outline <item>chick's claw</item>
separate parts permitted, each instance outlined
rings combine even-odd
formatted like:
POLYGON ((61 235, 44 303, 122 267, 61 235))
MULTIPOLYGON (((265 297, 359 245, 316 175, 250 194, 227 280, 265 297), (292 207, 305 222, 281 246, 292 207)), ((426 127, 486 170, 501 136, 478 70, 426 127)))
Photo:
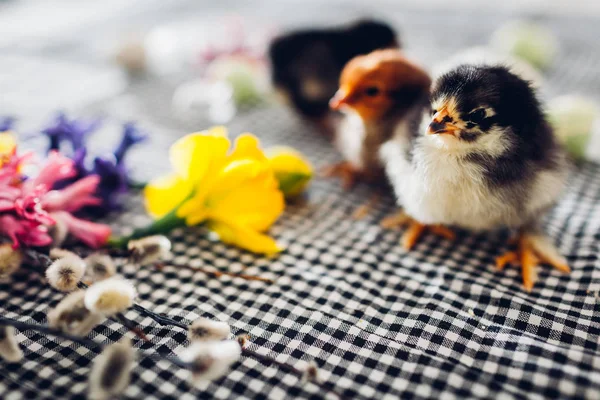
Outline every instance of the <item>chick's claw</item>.
POLYGON ((416 221, 412 221, 409 223, 409 227, 402 237, 401 242, 404 248, 408 250, 412 249, 416 244, 424 232, 426 228, 426 226, 416 221))
POLYGON ((504 254, 496 258, 496 266, 498 270, 502 270, 508 264, 514 263, 518 261, 518 257, 519 258, 517 253, 513 251, 509 251, 504 254))
POLYGON ((536 267, 539 262, 538 258, 525 237, 521 237, 518 244, 519 250, 519 262, 521 263, 523 284, 526 291, 530 293, 537 280, 537 274, 536 267))
POLYGON ((402 237, 401 242, 404 248, 408 250, 412 249, 416 245, 423 234, 428 231, 439 236, 441 236, 451 240, 455 240, 455 234, 449 229, 443 226, 439 225, 427 225, 423 224, 411 219, 408 223, 409 227, 402 237))
POLYGON ((527 240, 532 249, 541 262, 547 264, 564 273, 570 273, 571 269, 568 265, 567 261, 559 252, 554 245, 550 242, 548 238, 542 235, 537 234, 531 235, 527 235, 527 240))
POLYGON ((348 162, 340 162, 340 163, 325 167, 322 171, 321 175, 325 177, 337 177, 341 179, 343 188, 346 190, 351 190, 360 179, 361 171, 348 162))
POLYGON ((399 211, 396 213, 388 216, 384 218, 380 221, 380 227, 384 229, 393 229, 402 227, 408 224, 411 220, 410 216, 403 211, 399 211))
POLYGON ((546 237, 536 234, 528 234, 522 233, 516 241, 517 247, 517 251, 509 251, 496 258, 496 265, 500 270, 507 264, 520 264, 522 271, 522 277, 524 288, 530 293, 537 280, 537 274, 536 267, 541 263, 548 264, 560 271, 568 274, 571 270, 567 263, 566 259, 558 253, 557 249, 552 245, 546 237))
POLYGON ((433 233, 439 236, 441 236, 447 239, 451 240, 455 240, 456 236, 454 232, 448 228, 444 226, 440 225, 431 225, 433 226, 429 226, 429 230, 433 233))
POLYGON ((352 214, 352 219, 356 220, 360 220, 366 217, 377 204, 380 200, 380 195, 377 193, 373 193, 375 194, 371 195, 367 202, 364 203, 354 210, 352 214))

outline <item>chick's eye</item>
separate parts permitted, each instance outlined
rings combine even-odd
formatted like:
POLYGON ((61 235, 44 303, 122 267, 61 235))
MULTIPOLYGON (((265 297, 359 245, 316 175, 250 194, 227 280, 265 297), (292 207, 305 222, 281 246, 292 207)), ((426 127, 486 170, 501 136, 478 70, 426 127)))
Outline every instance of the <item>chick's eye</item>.
POLYGON ((485 119, 486 115, 486 111, 483 109, 478 109, 468 114, 467 119, 467 121, 475 123, 479 123, 483 121, 485 119))
POLYGON ((379 88, 372 86, 374 87, 369 87, 365 89, 365 94, 368 96, 373 97, 378 95, 380 91, 379 92, 379 88))
POLYGON ((431 114, 434 115, 438 112, 437 111, 436 109, 431 109, 431 114))

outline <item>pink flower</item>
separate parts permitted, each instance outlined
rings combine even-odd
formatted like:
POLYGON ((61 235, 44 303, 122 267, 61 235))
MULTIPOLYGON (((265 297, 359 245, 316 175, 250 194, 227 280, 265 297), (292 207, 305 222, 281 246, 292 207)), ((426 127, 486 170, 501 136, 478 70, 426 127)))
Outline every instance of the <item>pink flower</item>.
POLYGON ((23 177, 20 172, 22 165, 30 159, 34 157, 32 151, 21 155, 12 154, 9 158, 5 163, 1 164, 0 169, 0 185, 14 185, 22 183, 23 177))
POLYGON ((65 211, 58 211, 51 214, 53 218, 67 226, 69 233, 87 245, 93 248, 99 248, 106 243, 111 234, 111 228, 107 225, 95 223, 77 218, 65 211))
POLYGON ((47 191, 46 187, 43 184, 26 193, 22 192, 20 197, 14 201, 14 212, 26 220, 37 222, 39 224, 48 225, 52 225, 55 223, 46 210, 44 210, 41 199, 42 196, 46 195, 47 191))
POLYGON ((60 210, 72 212, 76 211, 86 206, 94 205, 98 205, 102 203, 101 199, 93 196, 100 181, 100 177, 96 175, 89 175, 60 190, 53 190, 47 193, 42 199, 42 204, 44 209, 51 212, 60 210))
POLYGON ((56 151, 51 151, 46 164, 40 171, 36 178, 26 182, 26 186, 29 188, 34 188, 40 185, 45 185, 49 189, 53 187, 55 183, 61 180, 71 178, 75 176, 77 172, 76 171, 73 160, 62 155, 56 151))
POLYGON ((47 228, 59 223, 67 229, 69 233, 89 246, 96 248, 105 244, 111 233, 111 229, 106 225, 93 223, 75 217, 70 214, 88 205, 98 205, 102 200, 94 196, 101 178, 95 174, 76 181, 61 190, 50 190, 56 182, 75 177, 76 173, 74 162, 56 152, 51 152, 47 162, 36 177, 26 181, 21 172, 22 165, 31 155, 18 156, 14 152, 0 167, 0 234, 11 239, 14 247, 25 246, 39 247, 51 245, 53 241, 47 228))
POLYGON ((5 215, 0 215, 0 233, 2 233, 9 237, 13 242, 13 247, 17 249, 21 245, 36 247, 47 246, 52 243, 52 239, 48 233, 47 228, 41 225, 37 225, 34 221, 19 219, 6 213, 5 215))
POLYGON ((21 195, 21 190, 15 187, 0 183, 0 212, 4 212, 13 210, 15 205, 15 200, 21 195))

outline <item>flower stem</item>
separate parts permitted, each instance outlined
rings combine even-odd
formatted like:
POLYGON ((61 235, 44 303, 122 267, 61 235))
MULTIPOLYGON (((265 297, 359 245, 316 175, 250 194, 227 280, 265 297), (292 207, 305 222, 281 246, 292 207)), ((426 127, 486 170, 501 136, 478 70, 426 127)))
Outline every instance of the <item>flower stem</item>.
POLYGON ((130 189, 136 190, 140 190, 144 189, 147 185, 147 182, 141 181, 128 180, 127 184, 130 189))
POLYGON ((109 238, 108 245, 114 248, 125 248, 130 240, 152 235, 167 233, 176 228, 185 226, 185 220, 177 216, 176 209, 161 218, 154 221, 145 227, 134 230, 132 234, 126 236, 109 238))

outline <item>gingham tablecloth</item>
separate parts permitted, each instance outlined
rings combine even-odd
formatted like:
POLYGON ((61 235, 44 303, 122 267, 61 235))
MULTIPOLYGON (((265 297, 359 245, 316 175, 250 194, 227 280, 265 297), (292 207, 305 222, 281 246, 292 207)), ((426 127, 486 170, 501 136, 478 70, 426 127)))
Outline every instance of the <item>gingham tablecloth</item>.
MULTIPOLYGON (((307 201, 291 205, 270 232, 288 249, 275 258, 258 257, 211 240, 201 228, 181 229, 172 232, 173 256, 162 270, 120 264, 120 272, 134 282, 139 292, 139 304, 187 324, 202 316, 229 322, 234 333, 248 332, 250 348, 279 361, 300 367, 313 359, 319 367, 319 376, 347 398, 517 399, 574 398, 600 399, 600 261, 600 166, 587 162, 573 169, 564 197, 545 220, 545 230, 567 258, 574 272, 565 276, 547 267, 539 268, 540 279, 532 293, 523 292, 519 269, 509 267, 500 272, 494 268, 494 258, 506 249, 507 232, 478 235, 460 231, 457 240, 450 241, 427 235, 410 253, 399 246, 401 232, 381 230, 377 222, 395 209, 393 199, 384 197, 364 220, 352 220, 351 213, 369 198, 368 188, 362 186, 345 193, 336 181, 314 180, 307 201), (216 278, 184 268, 182 264, 272 278, 274 284, 225 276, 216 278)), ((312 383, 302 383, 297 376, 244 356, 225 377, 195 390, 186 381, 187 372, 150 358, 139 358, 124 398, 133 399, 335 398, 312 383)), ((88 369, 98 351, 31 331, 22 331, 16 336, 26 354, 23 361, 14 365, 0 361, 0 398, 78 399, 86 397, 88 369)), ((331 147, 283 108, 271 107, 244 112, 229 125, 235 134, 248 129, 260 136, 265 144, 285 143, 299 148, 318 166, 338 160, 331 147)), ((48 287, 41 276, 24 270, 0 285, 0 315, 45 325, 47 311, 64 296, 48 287)), ((132 88, 144 110, 137 118, 156 127, 152 146, 134 156, 136 168, 149 175, 168 166, 163 153, 174 137, 163 132, 186 131, 160 116, 161 107, 145 104, 156 90, 153 85, 132 88)), ((186 331, 162 326, 130 310, 126 315, 142 326, 152 343, 133 342, 140 351, 169 353, 187 346, 186 331)), ((126 211, 109 219, 117 231, 130 229, 146 222, 140 197, 131 197, 126 211)), ((91 339, 110 344, 129 334, 119 323, 106 322, 89 334, 91 339)), ((596 56, 578 54, 572 46, 574 56, 558 65, 552 72, 557 77, 565 76, 568 63, 578 61, 585 72, 596 56)), ((119 107, 107 103, 98 108, 113 111, 119 107)), ((598 83, 598 75, 591 75, 591 89, 598 83)), ((556 78, 554 88, 561 87, 563 80, 556 78)), ((420 25, 410 25, 416 33, 420 25)))

